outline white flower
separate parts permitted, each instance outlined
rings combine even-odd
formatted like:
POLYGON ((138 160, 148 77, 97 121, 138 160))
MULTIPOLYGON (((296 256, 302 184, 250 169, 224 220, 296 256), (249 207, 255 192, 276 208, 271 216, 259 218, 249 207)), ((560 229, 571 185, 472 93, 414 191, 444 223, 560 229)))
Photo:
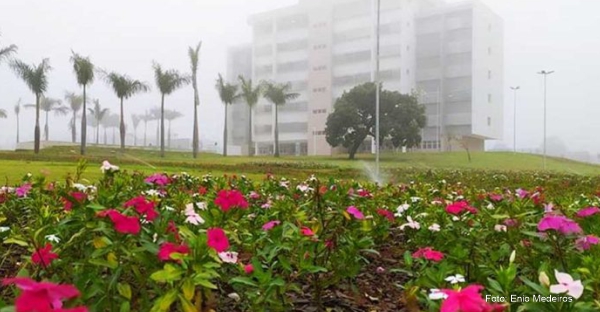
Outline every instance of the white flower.
POLYGON ((8 227, 0 227, 0 233, 6 232, 10 230, 10 228, 8 227))
POLYGON ((57 236, 53 234, 49 235, 47 235, 46 234, 45 239, 51 242, 58 243, 60 242, 60 238, 57 236))
POLYGON ((153 189, 145 191, 142 193, 147 196, 156 197, 160 197, 164 196, 158 191, 153 189))
POLYGON ((238 259, 238 253, 236 252, 222 252, 218 253, 219 258, 225 263, 230 263, 234 264, 237 263, 238 259))
POLYGON ((164 210, 171 211, 175 211, 176 209, 172 207, 168 206, 166 206, 165 205, 164 210))
POLYGON ((558 282, 558 284, 550 286, 550 292, 554 294, 567 293, 567 295, 571 296, 576 299, 580 298, 583 294, 584 288, 580 280, 574 281, 572 277, 566 273, 559 272, 555 270, 555 276, 558 282))
POLYGON ((460 274, 455 274, 457 275, 447 277, 445 280, 446 281, 452 283, 450 284, 464 283, 465 281, 465 280, 464 276, 460 274))
POLYGON ((111 165, 107 160, 103 161, 102 165, 100 168, 102 172, 103 173, 117 171, 119 170, 119 167, 114 165, 111 165))
POLYGON ((285 188, 288 189, 289 187, 289 181, 281 181, 280 184, 280 186, 285 188))
POLYGON ((14 188, 12 187, 8 187, 4 186, 0 188, 0 193, 12 193, 14 192, 14 188))
POLYGON ((403 204, 397 207, 397 213, 394 215, 397 217, 402 217, 402 214, 410 208, 410 205, 406 203, 403 204))
POLYGON ((507 232, 507 226, 505 225, 498 224, 494 226, 494 230, 497 232, 507 232))
POLYGON ((248 215, 247 214, 247 218, 250 220, 252 220, 256 218, 256 214, 254 213, 252 213, 248 215))
POLYGON ((442 292, 438 289, 430 289, 429 299, 432 300, 437 300, 446 299, 448 296, 444 293, 442 292))
POLYGON ((83 192, 87 190, 87 186, 84 185, 79 183, 75 183, 71 186, 73 186, 73 188, 75 188, 79 191, 83 192))
POLYGON ((421 200, 421 198, 419 197, 411 197, 411 201, 414 203, 415 203, 421 200))
POLYGON ((433 224, 427 229, 433 232, 439 232, 440 230, 440 225, 436 223, 433 224))
POLYGON ((428 216, 428 213, 424 213, 426 212, 422 213, 421 213, 415 216, 415 218, 419 218, 428 216))
POLYGON ((404 230, 405 227, 409 227, 413 229, 420 229, 420 225, 418 222, 414 221, 413 220, 410 216, 407 217, 408 223, 401 225, 400 228, 402 230, 404 230))
POLYGON ((304 193, 310 190, 310 187, 306 184, 300 184, 295 188, 300 191, 304 193))
POLYGON ((205 222, 205 220, 199 215, 195 213, 193 214, 187 215, 185 222, 195 225, 204 224, 205 222))
POLYGON ((494 205, 491 203, 490 203, 485 207, 489 210, 491 210, 495 209, 494 205))
POLYGON ((430 203, 433 205, 442 205, 442 201, 438 200, 434 200, 430 203))
POLYGON ((241 300, 240 296, 236 293, 231 293, 227 295, 229 296, 228 297, 236 301, 237 302, 239 302, 241 300))
POLYGON ((453 216, 452 219, 454 221, 458 221, 461 219, 459 217, 455 216, 453 216))
POLYGON ((156 232, 153 236, 153 242, 155 243, 156 242, 158 238, 158 234, 156 232))

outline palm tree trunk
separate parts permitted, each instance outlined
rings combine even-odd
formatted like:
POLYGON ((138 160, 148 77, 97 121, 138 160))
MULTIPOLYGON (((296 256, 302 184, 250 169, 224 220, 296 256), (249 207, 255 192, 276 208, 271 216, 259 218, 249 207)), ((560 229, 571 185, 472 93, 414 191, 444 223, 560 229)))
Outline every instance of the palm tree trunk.
POLYGON ((148 146, 147 145, 147 120, 145 120, 144 123, 144 147, 148 146))
POLYGON ((123 102, 123 98, 121 98, 120 109, 120 134, 121 150, 124 150, 125 146, 125 132, 124 113, 123 102))
POLYGON ((156 140, 155 147, 157 148, 159 147, 160 133, 160 122, 157 118, 156 133, 156 140))
POLYGON ((274 131, 274 135, 275 141, 274 139, 275 144, 274 149, 275 147, 274 156, 276 157, 280 157, 279 148, 279 139, 278 120, 278 107, 275 103, 275 120, 274 131))
POLYGON ((46 111, 45 118, 45 125, 44 129, 45 137, 45 141, 48 142, 49 140, 49 130, 48 121, 49 111, 46 111))
POLYGON ((199 141, 198 120, 198 116, 197 109, 199 105, 199 100, 198 91, 196 83, 196 81, 194 81, 194 115, 193 136, 193 140, 192 144, 193 150, 193 158, 197 158, 198 154, 199 146, 199 141))
POLYGON ((73 110, 73 116, 71 125, 71 129, 72 143, 76 143, 76 111, 73 110))
POLYGON ((226 156, 227 156, 227 118, 228 105, 229 104, 225 103, 225 116, 224 123, 223 142, 223 155, 226 156))
POLYGON ((99 125, 100 121, 98 120, 97 119, 96 132, 96 145, 99 145, 99 131, 100 123, 99 125))
MULTIPOLYGON (((86 95, 86 86, 84 83, 83 88, 83 110, 82 114, 81 131, 81 142, 80 153, 81 155, 85 155, 86 150, 87 132, 87 123, 86 110, 87 112, 86 103, 87 100, 86 95)), ((98 129, 96 132, 96 144, 98 144, 98 129)), ((75 122, 74 120, 74 124, 75 126, 75 122)), ((74 133, 75 135, 75 131, 74 129, 74 133)))
POLYGON ((19 118, 19 114, 16 114, 17 124, 17 138, 16 136, 17 144, 20 142, 19 132, 20 134, 19 118))
POLYGON ((116 144, 115 135, 115 128, 117 127, 113 127, 112 130, 112 145, 115 145, 116 144))
POLYGON ((107 145, 107 128, 105 125, 104 130, 104 145, 107 145))
POLYGON ((137 127, 134 127, 134 146, 137 146, 137 127))
POLYGON ((36 119, 34 131, 34 153, 38 155, 40 148, 40 128, 39 124, 40 110, 40 94, 36 94, 36 119))
POLYGON ((173 120, 169 120, 168 131, 168 147, 170 150, 171 146, 171 121, 173 120))
POLYGON ((249 109, 249 114, 248 133, 248 155, 252 157, 254 154, 254 150, 252 136, 252 106, 250 106, 249 109))
POLYGON ((161 118, 160 122, 161 132, 160 142, 161 148, 160 147, 161 153, 161 157, 164 158, 165 156, 165 136, 164 117, 164 100, 165 96, 166 95, 162 94, 161 99, 161 118))

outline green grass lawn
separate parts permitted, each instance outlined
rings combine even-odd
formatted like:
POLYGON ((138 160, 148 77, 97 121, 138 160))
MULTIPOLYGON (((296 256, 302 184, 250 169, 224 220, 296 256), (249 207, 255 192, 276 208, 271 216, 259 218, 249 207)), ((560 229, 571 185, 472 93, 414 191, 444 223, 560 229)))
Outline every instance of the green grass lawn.
MULTIPOLYGON (((215 175, 230 174, 244 174, 252 178, 263 177, 266 172, 300 178, 304 178, 312 173, 326 176, 367 178, 366 168, 374 166, 374 156, 367 154, 357 156, 357 160, 348 160, 346 155, 327 157, 320 156, 282 157, 278 159, 271 157, 243 157, 233 156, 225 157, 218 155, 205 153, 200 155, 198 159, 193 159, 190 153, 168 152, 166 158, 160 158, 158 150, 127 149, 123 154, 118 148, 102 148, 90 147, 86 156, 88 167, 83 177, 87 179, 94 179, 100 176, 99 165, 105 159, 127 170, 134 170, 149 173, 163 171, 172 173, 184 171, 195 174, 211 173, 215 175)), ((465 152, 450 152, 448 153, 430 153, 382 154, 381 165, 384 170, 403 169, 464 169, 506 171, 541 171, 543 167, 542 157, 528 154, 474 152, 470 163, 465 152)), ((74 173, 79 158, 78 148, 66 147, 55 147, 42 150, 39 155, 35 155, 30 151, 0 152, 0 178, 15 184, 25 173, 40 174, 48 174, 51 179, 63 179, 69 173, 74 173)), ((557 158, 548 158, 547 167, 550 172, 585 175, 595 175, 600 172, 600 166, 593 165, 557 158)))

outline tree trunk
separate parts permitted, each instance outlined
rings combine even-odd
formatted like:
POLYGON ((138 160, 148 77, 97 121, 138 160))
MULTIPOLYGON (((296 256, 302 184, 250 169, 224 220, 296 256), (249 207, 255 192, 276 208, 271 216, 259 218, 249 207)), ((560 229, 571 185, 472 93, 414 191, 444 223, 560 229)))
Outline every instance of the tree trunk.
POLYGON ((280 157, 279 148, 279 139, 278 120, 278 106, 275 104, 274 103, 275 109, 275 122, 274 129, 275 147, 274 156, 276 157, 280 157))
POLYGON ((249 109, 249 114, 248 133, 248 155, 252 157, 253 155, 254 157, 254 149, 252 137, 252 106, 250 106, 249 109))
MULTIPOLYGON (((86 104, 87 100, 86 93, 86 85, 83 85, 83 108, 81 126, 81 142, 80 153, 81 155, 85 155, 86 150, 87 134, 87 121, 86 112, 87 108, 86 104)), ((97 129, 96 140, 96 144, 98 144, 98 131, 97 129)), ((75 121, 74 124, 75 126, 75 121)))
POLYGON ((107 145, 107 128, 106 126, 102 128, 104 128, 104 145, 107 145))
POLYGON ((168 143, 167 145, 170 150, 171 148, 171 121, 173 120, 169 120, 168 129, 168 143))
POLYGON ((162 94, 161 99, 161 116, 160 125, 161 129, 160 136, 160 141, 161 149, 160 147, 161 152, 160 153, 162 158, 166 157, 165 156, 165 136, 164 117, 164 100, 165 96, 166 95, 162 94))
POLYGON ((99 145, 99 130, 100 124, 99 126, 99 121, 97 121, 96 132, 96 145, 99 145))
POLYGON ((157 118, 156 136, 155 147, 155 148, 159 148, 160 134, 160 122, 157 118))
POLYGON ((115 128, 117 127, 113 127, 112 130, 112 145, 116 145, 115 132, 115 128))
POLYGON ((17 135, 16 139, 17 141, 17 145, 20 141, 20 139, 19 135, 20 131, 19 118, 19 114, 16 114, 17 122, 17 135))
POLYGON ((147 145, 147 122, 145 119, 144 124, 144 138, 143 143, 144 141, 144 147, 148 146, 147 145))
POLYGON ((36 118, 34 132, 34 153, 38 155, 40 148, 40 128, 39 124, 40 106, 40 94, 36 94, 36 118))
POLYGON ((48 119, 49 111, 46 111, 45 118, 45 128, 44 126, 45 141, 48 142, 49 140, 49 132, 48 119))
POLYGON ((134 127, 134 146, 137 146, 137 127, 134 127))
POLYGON ((125 148, 125 132, 124 113, 123 102, 123 98, 121 98, 120 109, 120 136, 121 146, 121 150, 124 150, 125 148))
POLYGON ((76 143, 76 111, 73 111, 73 116, 71 128, 72 143, 76 143))
POLYGON ((198 91, 196 83, 196 81, 194 81, 194 115, 193 136, 193 140, 192 144, 193 152, 193 158, 197 158, 198 154, 199 146, 199 139, 198 122, 198 118, 197 109, 199 105, 199 100, 198 91))
POLYGON ((224 123, 223 142, 223 155, 226 156, 227 156, 227 117, 228 105, 227 103, 223 103, 225 104, 225 116, 224 123))

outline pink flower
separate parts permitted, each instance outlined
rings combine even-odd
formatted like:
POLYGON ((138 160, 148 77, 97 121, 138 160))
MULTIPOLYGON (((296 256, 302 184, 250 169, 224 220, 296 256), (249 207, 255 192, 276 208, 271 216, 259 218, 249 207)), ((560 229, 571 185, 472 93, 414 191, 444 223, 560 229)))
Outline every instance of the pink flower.
POLYGON ((219 258, 225 263, 230 263, 234 264, 237 263, 238 259, 238 253, 236 252, 222 252, 218 253, 219 258))
POLYGON ((570 296, 576 299, 580 298, 584 291, 584 286, 580 280, 575 281, 570 274, 559 272, 555 270, 555 276, 559 284, 551 285, 550 288, 550 292, 554 294, 558 294, 565 293, 570 296))
POLYGON ((461 201, 450 204, 446 208, 446 212, 447 212, 454 215, 458 215, 464 211, 467 211, 473 214, 477 214, 478 213, 477 209, 474 208, 468 205, 469 204, 465 201, 461 201))
POLYGON ((22 292, 15 301, 16 311, 23 312, 28 312, 35 311, 40 312, 53 311, 76 312, 86 312, 89 310, 85 307, 79 307, 67 309, 63 309, 63 300, 74 298, 80 295, 79 291, 72 285, 61 285, 48 282, 37 282, 29 278, 23 277, 18 277, 14 278, 7 278, 2 281, 3 285, 15 284, 22 292))
POLYGON ((222 190, 218 192, 217 197, 213 202, 218 206, 225 212, 233 208, 237 207, 241 209, 245 209, 248 208, 248 203, 244 197, 242 193, 236 190, 222 190))
POLYGON ((446 289, 439 290, 448 297, 442 302, 440 312, 499 312, 504 311, 504 306, 496 304, 489 304, 481 297, 480 292, 483 288, 481 285, 470 285, 465 288, 460 290, 446 289))
POLYGON ((148 221, 152 221, 158 217, 159 215, 155 208, 155 203, 146 199, 146 198, 142 196, 138 196, 126 202, 124 205, 125 208, 134 207, 137 212, 141 215, 145 215, 145 216, 148 221))
POLYGON ((519 225, 517 224, 519 224, 517 220, 513 219, 507 219, 503 221, 504 225, 506 225, 508 227, 515 227, 519 225))
POLYGON ((368 190, 362 189, 357 190, 358 196, 368 198, 372 197, 372 195, 368 190))
POLYGON ((161 186, 163 186, 168 185, 169 181, 169 178, 162 174, 156 173, 148 177, 143 181, 150 184, 155 184, 161 186))
POLYGON ((256 193, 258 192, 252 191, 251 191, 249 196, 250 198, 255 200, 260 198, 260 194, 256 193))
POLYGON ((63 198, 64 208, 67 212, 68 211, 72 210, 73 204, 81 205, 85 202, 87 198, 87 194, 86 194, 82 192, 72 192, 68 195, 76 201, 74 202, 67 198, 63 198))
POLYGON ((47 243, 44 248, 40 248, 35 250, 32 256, 32 261, 36 264, 40 264, 45 267, 46 266, 50 265, 53 260, 58 258, 58 255, 52 252, 51 253, 52 245, 49 243, 47 243))
POLYGON ((171 254, 175 253, 184 254, 188 254, 190 251, 189 247, 185 245, 179 245, 169 242, 163 243, 160 247, 158 254, 158 258, 162 261, 169 261, 174 259, 171 259, 171 254))
POLYGON ((549 213, 553 212, 554 205, 552 204, 554 203, 547 203, 549 204, 544 204, 544 211, 545 213, 549 213))
POLYGON ((386 273, 384 272, 386 271, 385 268, 381 267, 377 267, 376 270, 377 273, 380 274, 386 273))
POLYGON ((252 274, 254 270, 254 268, 252 264, 248 264, 244 266, 244 270, 246 274, 252 274))
POLYGON ((268 231, 275 227, 276 226, 280 224, 280 221, 276 220, 274 221, 270 221, 266 223, 262 226, 262 228, 264 231, 268 231))
POLYGON ((600 213, 600 208, 596 207, 588 207, 578 211, 576 214, 577 217, 582 218, 590 217, 591 216, 600 213))
POLYGON ((518 197, 522 199, 528 196, 529 196, 529 192, 520 188, 516 190, 516 193, 518 197))
POLYGON ((363 213, 354 206, 349 206, 346 211, 350 214, 354 216, 355 218, 360 220, 363 219, 364 219, 364 217, 363 213))
POLYGON ((119 167, 111 164, 107 161, 103 161, 102 165, 100 169, 101 169, 102 173, 111 172, 115 172, 119 170, 119 167))
POLYGON ((304 225, 301 229, 301 234, 305 236, 314 236, 315 234, 311 229, 305 226, 304 225))
POLYGON ((15 192, 18 197, 27 197, 28 194, 32 188, 32 185, 28 183, 22 185, 21 186, 16 188, 15 192))
POLYGON ((108 216, 113 223, 116 231, 120 233, 127 234, 137 234, 141 231, 141 226, 138 217, 132 217, 126 216, 117 211, 113 209, 108 209, 97 214, 101 217, 105 217, 108 216))
POLYGON ((489 197, 491 201, 493 201, 498 202, 503 200, 503 196, 499 194, 491 193, 493 194, 489 194, 489 197))
POLYGON ((592 245, 596 245, 600 243, 600 239, 597 237, 593 235, 589 235, 578 238, 575 242, 576 248, 581 251, 588 250, 590 249, 592 245))
POLYGON ((581 227, 574 221, 564 216, 558 215, 547 215, 542 218, 538 224, 538 230, 541 231, 554 230, 566 235, 571 234, 577 234, 582 233, 581 227))
POLYGON ((229 248, 229 242, 227 237, 223 229, 219 228, 212 228, 207 230, 207 245, 212 248, 219 253, 219 252, 223 252, 229 248))
POLYGON ((393 222, 394 220, 394 214, 391 212, 387 210, 383 209, 377 209, 377 214, 386 218, 389 222, 393 222))
POLYGON ((443 260, 444 256, 445 255, 441 252, 433 250, 431 247, 426 247, 418 250, 412 254, 413 259, 414 258, 423 258, 430 261, 439 262, 443 260))

